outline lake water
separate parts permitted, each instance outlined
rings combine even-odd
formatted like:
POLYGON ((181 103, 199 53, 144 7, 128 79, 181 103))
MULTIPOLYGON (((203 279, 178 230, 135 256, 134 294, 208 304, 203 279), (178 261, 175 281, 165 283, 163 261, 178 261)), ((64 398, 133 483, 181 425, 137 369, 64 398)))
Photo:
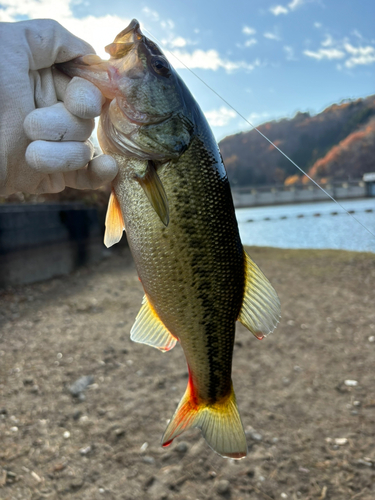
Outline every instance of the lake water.
MULTIPOLYGON (((237 219, 243 244, 254 246, 267 246, 283 248, 294 248, 339 249, 375 252, 375 237, 371 235, 361 226, 332 201, 325 202, 262 207, 242 208, 236 210, 237 219)), ((354 211, 353 216, 375 234, 375 197, 357 200, 340 200, 340 204, 344 206, 348 211, 354 211)))

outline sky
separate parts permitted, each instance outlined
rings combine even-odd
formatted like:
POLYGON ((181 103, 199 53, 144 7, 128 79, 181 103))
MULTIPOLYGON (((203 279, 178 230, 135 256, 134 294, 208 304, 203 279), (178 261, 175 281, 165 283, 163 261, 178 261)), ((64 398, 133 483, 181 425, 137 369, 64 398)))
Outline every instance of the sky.
POLYGON ((207 118, 218 141, 228 135, 251 129, 230 106, 236 109, 254 125, 295 115, 298 111, 316 113, 341 100, 365 97, 375 93, 375 1, 370 0, 233 0, 225 2, 221 0, 145 0, 57 0, 0 0, 0 22, 14 22, 28 19, 47 18, 55 19, 74 34, 90 43, 101 57, 107 58, 103 47, 113 41, 114 37, 127 26, 132 18, 138 19, 145 34, 156 41, 189 87, 207 118), (186 68, 184 64, 197 75, 199 79, 186 68))

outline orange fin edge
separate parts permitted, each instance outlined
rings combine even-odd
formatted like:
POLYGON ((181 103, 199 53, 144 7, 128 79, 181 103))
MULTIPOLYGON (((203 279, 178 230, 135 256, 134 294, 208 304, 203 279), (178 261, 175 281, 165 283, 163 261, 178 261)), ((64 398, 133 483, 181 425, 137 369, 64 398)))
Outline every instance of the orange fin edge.
POLYGON ((117 243, 121 240, 125 226, 121 209, 119 202, 115 194, 114 190, 112 190, 109 200, 106 216, 105 222, 105 226, 104 245, 108 248, 117 243))
POLYGON ((162 446, 165 447, 170 445, 174 439, 188 429, 196 427, 201 429, 202 434, 209 446, 217 453, 226 458, 241 459, 247 455, 247 447, 246 438, 240 416, 238 410, 234 391, 232 386, 230 394, 221 401, 211 404, 204 403, 199 401, 190 375, 186 391, 177 408, 162 438, 162 446))

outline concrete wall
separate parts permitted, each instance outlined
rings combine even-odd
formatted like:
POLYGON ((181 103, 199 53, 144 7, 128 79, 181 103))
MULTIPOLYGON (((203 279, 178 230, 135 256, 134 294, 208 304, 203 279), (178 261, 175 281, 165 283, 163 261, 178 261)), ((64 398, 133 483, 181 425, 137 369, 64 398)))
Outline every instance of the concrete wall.
POLYGON ((103 244, 103 227, 96 210, 80 204, 28 205, 9 205, 0 206, 0 287, 29 283, 68 273, 82 265, 101 260, 105 248, 103 244))
MULTIPOLYGON (((325 193, 317 187, 311 186, 306 187, 304 186, 299 187, 289 186, 282 186, 271 187, 249 188, 234 188, 232 191, 235 208, 272 205, 294 203, 302 203, 320 201, 325 201, 329 199, 325 193)), ((340 199, 361 198, 367 195, 366 187, 364 182, 358 181, 358 182, 334 184, 323 188, 335 199, 340 199)))

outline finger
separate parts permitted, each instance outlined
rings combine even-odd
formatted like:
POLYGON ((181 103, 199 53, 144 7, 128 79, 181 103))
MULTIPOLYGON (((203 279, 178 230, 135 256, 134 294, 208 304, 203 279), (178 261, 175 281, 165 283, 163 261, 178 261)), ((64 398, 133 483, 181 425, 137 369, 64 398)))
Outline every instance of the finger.
POLYGON ((39 140, 50 141, 84 141, 89 138, 94 128, 95 124, 94 119, 82 119, 70 113, 65 107, 63 103, 57 103, 52 106, 36 109, 27 115, 24 122, 24 130, 29 139, 33 141, 39 140))
POLYGON ((64 103, 67 109, 73 114, 81 118, 94 118, 100 115, 102 107, 105 101, 104 97, 95 85, 88 81, 78 77, 74 77, 67 87, 64 100, 64 103))
POLYGON ((59 172, 67 172, 83 168, 91 159, 93 155, 94 149, 92 145, 89 141, 83 142, 51 142, 38 140, 31 143, 28 147, 25 154, 26 160, 29 166, 39 172, 49 174, 59 172))
POLYGON ((111 182, 116 176, 118 172, 118 168, 115 160, 110 155, 100 155, 91 160, 86 169, 79 170, 65 174, 65 181, 67 186, 79 189, 96 189, 103 185, 111 182))
POLYGON ((66 91, 67 87, 71 80, 71 78, 64 74, 56 68, 54 66, 52 69, 52 74, 54 82, 55 89, 56 95, 58 101, 64 101, 66 91))

